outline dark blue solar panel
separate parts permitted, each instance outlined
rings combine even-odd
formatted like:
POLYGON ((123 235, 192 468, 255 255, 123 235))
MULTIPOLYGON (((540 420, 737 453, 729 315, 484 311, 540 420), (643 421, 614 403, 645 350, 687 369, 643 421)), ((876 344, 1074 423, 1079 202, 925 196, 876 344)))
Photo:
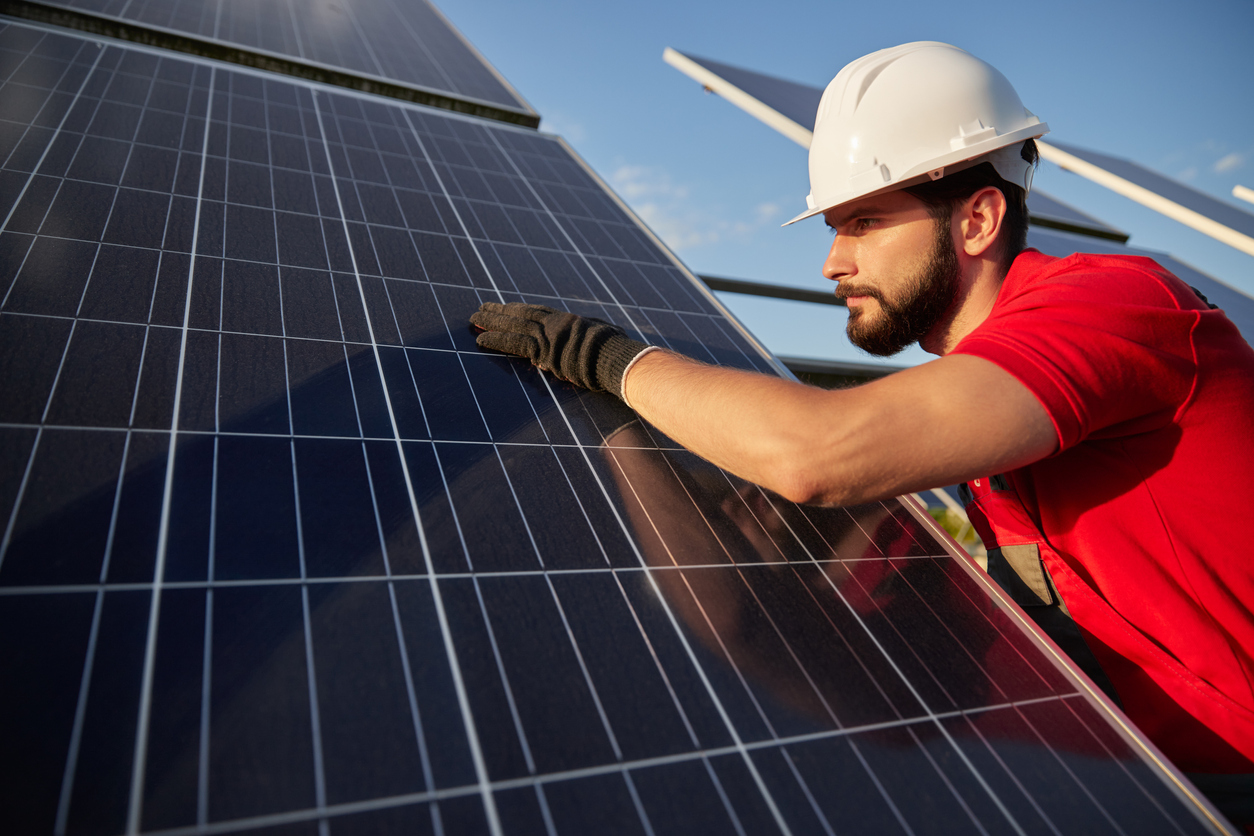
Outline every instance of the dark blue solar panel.
POLYGON ((319 0, 69 0, 40 0, 36 5, 68 8, 105 21, 115 20, 139 26, 154 33, 173 32, 261 53, 293 58, 307 64, 334 68, 451 95, 470 102, 482 102, 534 117, 534 111, 435 8, 424 0, 360 0, 338 3, 319 0))
POLYGON ((1209 832, 1205 814, 1021 627, 1021 614, 999 603, 900 501, 844 509, 799 507, 769 496, 678 449, 611 396, 587 393, 475 346, 466 318, 482 300, 538 300, 596 315, 710 361, 769 372, 772 363, 555 137, 188 58, 11 23, 0 28, 0 387, 0 827, 12 833, 459 833, 1209 832))
POLYGON ((1154 172, 1128 160, 1099 153, 1067 144, 1050 141, 1052 145, 1063 151, 1204 216, 1249 237, 1254 237, 1254 214, 1210 196, 1198 190, 1154 172))
POLYGON ((785 117, 807 130, 813 130, 815 119, 824 89, 752 71, 685 53, 680 54, 696 63, 738 89, 767 105, 785 117))
POLYGON ((1093 234, 1126 243, 1129 235, 1034 188, 1028 194, 1027 203, 1030 221, 1035 226, 1051 226, 1082 234, 1093 234))

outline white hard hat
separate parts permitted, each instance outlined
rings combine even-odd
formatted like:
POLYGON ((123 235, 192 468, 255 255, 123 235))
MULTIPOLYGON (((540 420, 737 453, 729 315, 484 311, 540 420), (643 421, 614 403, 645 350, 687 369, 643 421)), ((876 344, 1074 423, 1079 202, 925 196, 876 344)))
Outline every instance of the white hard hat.
POLYGON ((811 193, 806 198, 809 209, 787 223, 793 223, 860 198, 925 182, 988 160, 1004 180, 1029 189, 1032 167, 1019 155, 1023 141, 1048 133, 1048 126, 1025 108, 1009 81, 998 70, 961 49, 938 42, 916 42, 874 52, 845 66, 827 87, 819 104, 809 155, 811 193))

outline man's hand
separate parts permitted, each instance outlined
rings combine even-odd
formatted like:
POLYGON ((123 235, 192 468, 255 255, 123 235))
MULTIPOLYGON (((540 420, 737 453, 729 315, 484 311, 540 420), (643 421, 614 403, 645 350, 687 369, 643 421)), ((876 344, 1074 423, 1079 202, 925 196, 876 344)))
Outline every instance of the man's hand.
POLYGON ((603 321, 556 310, 545 306, 520 303, 503 304, 487 302, 469 320, 484 331, 476 339, 480 347, 520 356, 563 379, 594 391, 607 391, 621 398, 623 377, 628 366, 648 345, 627 337, 622 328, 603 321))

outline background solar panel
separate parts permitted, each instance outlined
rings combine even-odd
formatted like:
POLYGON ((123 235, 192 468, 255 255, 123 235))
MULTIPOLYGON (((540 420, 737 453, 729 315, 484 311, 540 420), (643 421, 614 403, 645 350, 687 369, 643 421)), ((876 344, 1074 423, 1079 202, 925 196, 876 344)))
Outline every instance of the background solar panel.
MULTIPOLYGON (((1214 304, 1219 305, 1249 341, 1254 342, 1254 299, 1164 253, 1123 246, 1129 235, 1035 189, 1027 197, 1030 218, 1029 245, 1058 258, 1078 252, 1097 252, 1151 257, 1200 291, 1214 304)), ((801 131, 806 146, 823 89, 781 79, 668 49, 666 59, 680 70, 707 84, 724 84, 749 97, 772 114, 767 120, 760 111, 750 113, 795 140, 800 135, 781 130, 780 118, 801 131)), ((1060 144, 1050 139, 1052 145, 1152 190, 1246 234, 1254 228, 1254 215, 1221 203, 1184 185, 1170 181, 1129 162, 1060 144)))
POLYGON ((1249 239, 1254 238, 1254 214, 1214 198, 1194 188, 1145 168, 1131 161, 1066 144, 1050 141, 1051 145, 1069 155, 1175 203, 1208 219, 1223 225, 1249 239))
POLYGON ((75 24, 92 26, 93 21, 118 21, 141 26, 152 33, 183 33, 209 42, 238 46, 251 52, 295 58, 306 64, 346 70, 365 76, 447 94, 464 101, 488 104, 535 128, 539 118, 527 103, 427 0, 355 0, 346 3, 329 0, 82 0, 49 0, 45 2, 12 4, 12 12, 48 19, 39 7, 60 7, 91 16, 75 24))
POLYGON ((768 371, 772 366, 554 137, 213 64, 11 23, 0 29, 0 512, 0 819, 6 832, 548 833, 1209 832, 1216 827, 1108 712, 1064 673, 900 502, 831 510, 786 504, 677 450, 611 396, 589 394, 475 347, 465 317, 484 299, 547 301, 619 322, 641 335, 711 361, 768 371))

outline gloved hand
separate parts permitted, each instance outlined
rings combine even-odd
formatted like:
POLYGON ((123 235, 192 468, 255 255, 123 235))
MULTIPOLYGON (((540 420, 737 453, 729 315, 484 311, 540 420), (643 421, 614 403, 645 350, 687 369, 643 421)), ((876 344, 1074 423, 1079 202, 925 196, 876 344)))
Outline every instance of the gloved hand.
POLYGON ((621 398, 623 377, 628 365, 649 345, 627 337, 623 329, 606 322, 533 304, 487 302, 469 319, 472 324, 484 330, 476 339, 480 347, 518 355, 561 378, 594 391, 608 391, 621 398))

